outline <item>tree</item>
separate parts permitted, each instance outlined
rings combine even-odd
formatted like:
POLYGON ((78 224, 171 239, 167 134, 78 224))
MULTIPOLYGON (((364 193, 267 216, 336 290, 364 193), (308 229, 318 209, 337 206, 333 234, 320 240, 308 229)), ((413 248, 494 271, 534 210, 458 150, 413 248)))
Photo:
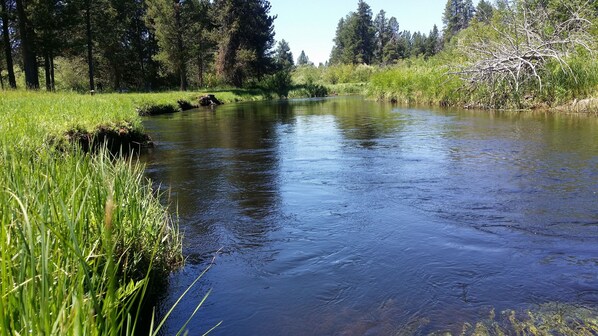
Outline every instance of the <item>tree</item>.
POLYGON ((175 74, 179 80, 179 87, 181 91, 186 91, 188 87, 187 67, 188 55, 188 51, 185 44, 184 35, 185 28, 183 24, 184 16, 187 12, 185 9, 193 5, 193 1, 163 0, 147 0, 147 20, 148 24, 153 30, 156 36, 160 49, 155 58, 164 64, 170 72, 175 74))
POLYGON ((375 40, 374 44, 375 48, 374 53, 374 59, 376 63, 384 63, 384 52, 386 45, 389 41, 391 37, 389 22, 386 18, 386 12, 382 9, 377 15, 374 20, 375 36, 375 40))
POLYGON ((249 78, 261 79, 265 75, 273 71, 273 67, 271 55, 274 42, 274 29, 273 24, 276 17, 269 15, 271 6, 268 0, 215 0, 214 9, 219 39, 219 43, 216 61, 216 69, 219 76, 226 82, 240 87, 249 78))
POLYGON ((356 53, 357 51, 356 59, 357 63, 371 64, 373 59, 374 49, 374 37, 375 31, 372 20, 372 12, 370 7, 364 0, 359 0, 358 7, 356 15, 357 19, 356 26, 356 53))
POLYGON ((389 64, 393 63, 400 58, 399 51, 399 39, 400 41, 399 23, 395 17, 391 17, 388 21, 387 31, 389 40, 387 42, 384 46, 383 51, 382 64, 389 64))
POLYGON ((27 0, 16 0, 16 4, 18 19, 20 38, 20 44, 24 66, 26 86, 29 89, 39 89, 39 81, 37 57, 35 47, 35 42, 36 40, 34 28, 31 22, 27 0))
POLYGON ((288 43, 283 39, 279 43, 274 55, 274 59, 276 64, 279 69, 291 69, 294 65, 294 61, 293 56, 288 43))
POLYGON ((18 88, 17 87, 14 71, 14 68, 12 54, 12 47, 10 38, 9 21, 10 14, 9 11, 10 6, 7 4, 8 0, 0 0, 1 8, 2 12, 0 17, 2 21, 2 30, 4 51, 6 66, 8 74, 9 86, 14 89, 18 88))
POLYGON ((475 12, 474 19, 479 22, 489 23, 492 17, 494 10, 494 8, 490 2, 485 0, 480 0, 480 1, 477 6, 475 12))
POLYGON ((37 52, 43 59, 46 90, 51 91, 55 89, 54 62, 55 57, 74 45, 74 40, 73 36, 77 35, 76 31, 80 22, 79 13, 81 4, 77 1, 45 0, 31 0, 29 7, 32 24, 36 32, 36 46, 37 52))
POLYGON ((309 61, 309 59, 305 53, 304 50, 302 50, 300 55, 297 60, 297 65, 302 66, 308 65, 312 62, 309 61))
POLYGON ((427 39, 426 35, 419 32, 415 32, 412 36, 412 46, 411 55, 416 56, 416 57, 420 55, 425 55, 427 50, 427 39))
POLYGON ((430 32, 426 40, 425 53, 424 53, 426 57, 430 57, 434 55, 439 51, 440 41, 440 37, 438 28, 435 24, 430 32))
POLYGON ((443 14, 444 34, 445 42, 449 42, 452 37, 462 30, 468 27, 469 23, 473 17, 475 12, 475 9, 471 0, 448 0, 443 14))
POLYGON ((351 12, 346 17, 339 20, 330 61, 333 64, 358 64, 362 63, 369 64, 372 62, 374 53, 374 38, 375 30, 373 25, 371 8, 363 0, 359 0, 357 12, 351 12))

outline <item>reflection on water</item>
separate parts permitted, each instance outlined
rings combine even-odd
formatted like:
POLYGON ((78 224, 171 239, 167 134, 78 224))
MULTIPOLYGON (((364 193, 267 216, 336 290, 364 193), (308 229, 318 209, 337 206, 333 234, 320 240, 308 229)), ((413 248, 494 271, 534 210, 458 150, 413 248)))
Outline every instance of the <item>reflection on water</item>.
POLYGON ((355 98, 324 99, 226 105, 213 110, 199 110, 146 120, 146 126, 158 145, 148 156, 147 174, 169 192, 181 218, 187 267, 173 276, 164 306, 169 306, 187 288, 218 249, 223 248, 214 267, 176 311, 168 326, 171 331, 182 325, 206 291, 212 287, 213 292, 189 327, 194 335, 224 319, 217 335, 392 334, 396 332, 422 334, 437 330, 459 331, 464 323, 486 318, 492 310, 523 309, 554 301, 597 308, 598 295, 598 118, 546 114, 405 109, 355 98))

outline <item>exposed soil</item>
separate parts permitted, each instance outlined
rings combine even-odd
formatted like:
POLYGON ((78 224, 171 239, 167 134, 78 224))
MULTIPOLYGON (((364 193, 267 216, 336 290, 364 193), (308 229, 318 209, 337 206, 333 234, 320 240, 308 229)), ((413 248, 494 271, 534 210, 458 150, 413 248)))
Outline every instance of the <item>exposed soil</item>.
POLYGON ((65 136, 68 142, 78 144, 84 152, 96 152, 105 146, 112 154, 121 154, 126 155, 134 153, 138 153, 145 148, 149 148, 153 147, 153 143, 148 135, 135 130, 130 125, 127 124, 116 127, 100 126, 92 133, 78 130, 72 130, 66 133, 65 136))

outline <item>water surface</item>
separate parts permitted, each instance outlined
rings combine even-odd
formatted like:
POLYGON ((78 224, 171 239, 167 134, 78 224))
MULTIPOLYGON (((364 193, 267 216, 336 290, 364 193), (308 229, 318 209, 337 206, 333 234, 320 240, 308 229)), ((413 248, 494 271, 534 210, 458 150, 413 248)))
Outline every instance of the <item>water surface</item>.
POLYGON ((164 307, 169 307, 205 268, 219 249, 215 264, 174 313, 167 327, 170 333, 182 325, 209 288, 213 291, 188 328, 196 335, 223 320, 215 335, 303 335, 424 334, 439 330, 459 332, 464 324, 487 318, 491 310, 524 309, 551 302, 598 308, 598 118, 531 113, 416 109, 402 108, 356 97, 236 104, 149 119, 144 123, 158 145, 148 156, 147 175, 169 192, 171 201, 178 210, 188 265, 172 276, 164 307))

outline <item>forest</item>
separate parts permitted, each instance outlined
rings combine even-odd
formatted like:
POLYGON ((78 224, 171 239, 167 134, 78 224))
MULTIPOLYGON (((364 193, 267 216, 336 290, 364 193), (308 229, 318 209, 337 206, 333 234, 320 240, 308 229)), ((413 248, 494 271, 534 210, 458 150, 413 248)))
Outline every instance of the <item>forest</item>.
POLYGON ((187 90, 191 88, 240 87, 264 88, 286 98, 293 88, 309 88, 301 92, 291 92, 290 96, 332 93, 359 93, 382 99, 412 103, 473 106, 489 108, 549 106, 592 96, 598 82, 595 59, 597 3, 585 0, 515 0, 479 1, 475 6, 472 0, 447 0, 441 27, 433 26, 429 32, 402 30, 398 20, 382 9, 376 16, 365 0, 357 1, 356 10, 339 19, 329 61, 315 66, 304 52, 295 60, 285 39, 275 40, 274 21, 269 1, 209 0, 98 0, 50 1, 28 0, 2 0, 2 50, 0 61, 0 83, 2 87, 35 89, 115 92, 134 91, 187 90))
POLYGON ((88 0, 60 1, 2 0, 2 84, 15 88, 22 85, 16 78, 24 77, 24 85, 31 90, 44 87, 49 91, 60 89, 83 91, 90 90, 120 91, 125 90, 146 91, 175 88, 185 91, 192 85, 196 87, 213 86, 217 78, 224 83, 240 86, 250 79, 259 78, 275 70, 271 52, 274 44, 273 16, 269 15, 270 5, 268 1, 246 1, 232 0, 212 1, 126 0, 88 0))

